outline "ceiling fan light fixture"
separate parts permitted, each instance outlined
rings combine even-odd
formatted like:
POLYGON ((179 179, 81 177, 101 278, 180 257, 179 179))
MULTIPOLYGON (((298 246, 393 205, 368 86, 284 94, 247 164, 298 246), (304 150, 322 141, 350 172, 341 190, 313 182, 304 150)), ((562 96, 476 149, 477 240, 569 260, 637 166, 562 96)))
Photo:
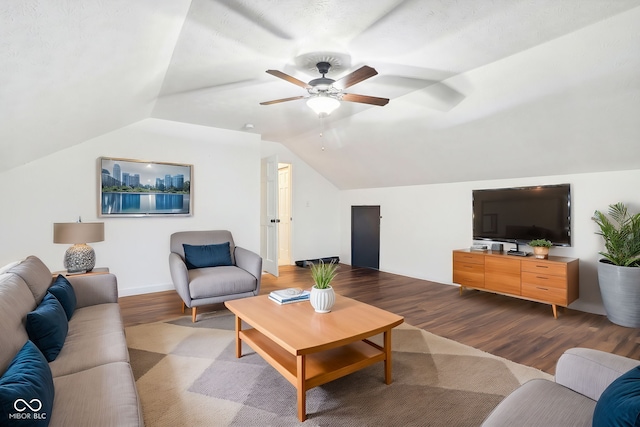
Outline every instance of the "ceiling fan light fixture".
POLYGON ((340 101, 333 97, 321 93, 308 99, 306 103, 319 117, 325 117, 329 115, 338 108, 340 107, 340 101))

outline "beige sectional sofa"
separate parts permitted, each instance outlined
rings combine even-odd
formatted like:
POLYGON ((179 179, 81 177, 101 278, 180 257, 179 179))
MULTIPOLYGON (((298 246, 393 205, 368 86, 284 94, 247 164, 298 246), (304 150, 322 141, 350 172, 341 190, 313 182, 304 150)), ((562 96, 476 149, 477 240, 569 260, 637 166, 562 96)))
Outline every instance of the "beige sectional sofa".
POLYGON ((492 412, 483 423, 481 427, 548 427, 553 426, 572 427, 585 427, 609 425, 637 425, 640 419, 639 394, 640 387, 635 369, 640 365, 640 361, 597 350, 584 348, 570 348, 561 356, 556 366, 555 381, 535 379, 525 383, 504 399, 492 412), (622 421, 625 417, 635 420, 635 424, 622 421), (621 379, 632 373, 632 378, 621 379))
MULTIPOLYGON (((68 332, 62 348, 56 358, 48 364, 53 378, 54 396, 51 413, 39 415, 46 417, 50 426, 143 426, 143 420, 141 408, 129 359, 123 324, 117 300, 117 283, 114 274, 99 274, 67 277, 75 293, 77 304, 72 316, 68 321, 68 332)), ((30 338, 25 327, 27 314, 35 309, 44 298, 53 280, 52 273, 37 257, 32 256, 0 271, 0 375, 5 375, 10 365, 30 338)), ((4 408, 13 419, 36 410, 38 402, 27 407, 29 396, 24 396, 23 400, 15 403, 15 408, 4 408)))

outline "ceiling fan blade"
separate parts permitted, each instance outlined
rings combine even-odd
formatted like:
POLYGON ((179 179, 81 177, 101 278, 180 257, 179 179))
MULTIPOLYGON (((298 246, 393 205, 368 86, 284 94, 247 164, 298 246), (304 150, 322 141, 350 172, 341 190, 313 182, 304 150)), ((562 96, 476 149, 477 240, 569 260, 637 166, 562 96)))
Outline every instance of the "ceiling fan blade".
POLYGON ((294 84, 301 87, 305 89, 310 88, 310 86, 306 83, 278 70, 266 70, 267 73, 284 80, 294 84))
POLYGON ((333 86, 339 89, 345 89, 356 84, 365 80, 378 74, 376 70, 373 68, 365 65, 340 79, 333 84, 333 86))
POLYGON ((305 98, 305 96, 295 96, 297 97, 292 97, 274 100, 271 101, 261 102, 260 105, 270 105, 279 103, 284 102, 301 99, 305 98))
POLYGON ((386 105, 389 101, 389 99, 355 94, 343 94, 342 99, 344 101, 352 102, 369 104, 373 105, 382 106, 386 105))

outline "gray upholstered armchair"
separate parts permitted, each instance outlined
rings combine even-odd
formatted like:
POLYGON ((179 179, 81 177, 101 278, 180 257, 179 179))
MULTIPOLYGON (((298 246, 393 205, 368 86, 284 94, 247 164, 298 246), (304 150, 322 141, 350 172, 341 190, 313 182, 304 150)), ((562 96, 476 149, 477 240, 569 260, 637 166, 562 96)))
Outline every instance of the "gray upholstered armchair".
POLYGON ((197 308, 204 305, 213 304, 235 299, 258 295, 261 283, 262 265, 262 258, 255 253, 243 248, 235 246, 231 232, 224 230, 210 230, 208 231, 192 231, 178 232, 171 235, 170 246, 169 265, 173 283, 177 292, 183 300, 182 311, 187 307, 192 308, 192 321, 196 322, 197 308))

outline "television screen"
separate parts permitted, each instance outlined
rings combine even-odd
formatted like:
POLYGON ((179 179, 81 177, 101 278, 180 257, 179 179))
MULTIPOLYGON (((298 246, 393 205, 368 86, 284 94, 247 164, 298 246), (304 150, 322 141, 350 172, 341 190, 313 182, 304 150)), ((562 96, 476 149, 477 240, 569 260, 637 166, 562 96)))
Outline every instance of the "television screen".
POLYGON ((519 243, 526 243, 534 239, 547 239, 557 246, 571 246, 571 233, 570 184, 565 184, 530 187, 473 190, 473 238, 477 240, 488 240, 519 243))

